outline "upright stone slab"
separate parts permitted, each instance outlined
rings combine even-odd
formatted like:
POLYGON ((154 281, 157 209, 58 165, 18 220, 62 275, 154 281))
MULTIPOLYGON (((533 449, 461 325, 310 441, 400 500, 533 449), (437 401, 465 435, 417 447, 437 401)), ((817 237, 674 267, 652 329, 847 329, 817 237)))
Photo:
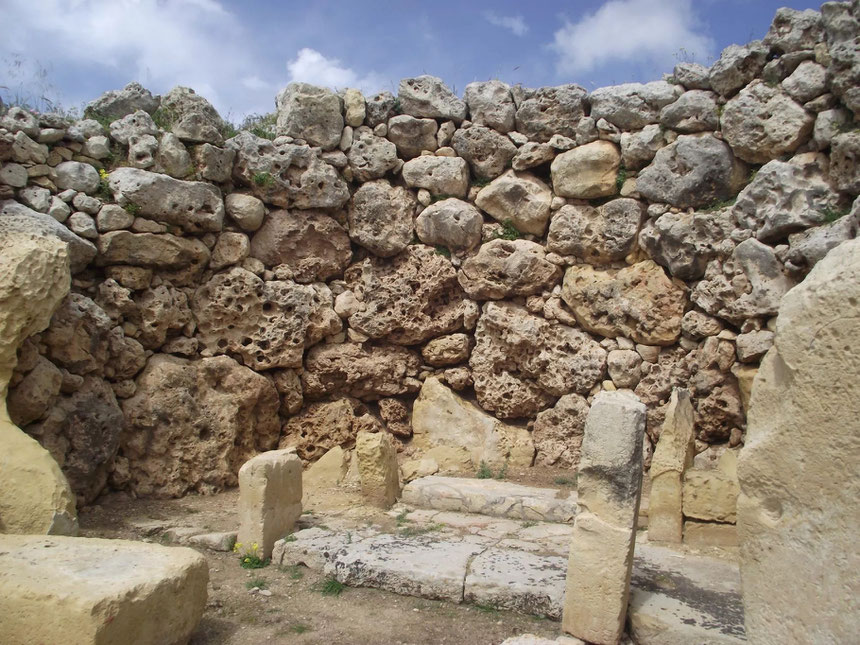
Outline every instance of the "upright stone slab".
POLYGON ((617 392, 602 392, 595 398, 587 419, 578 474, 578 497, 579 511, 576 517, 570 553, 562 627, 564 631, 589 642, 604 645, 616 645, 623 631, 628 600, 642 477, 642 444, 647 409, 634 394, 617 392))
POLYGON ((648 520, 648 541, 657 541, 681 543, 683 534, 682 497, 682 480, 685 470, 691 466, 695 452, 695 430, 693 409, 689 392, 683 389, 675 388, 672 393, 658 443, 655 450, 650 469, 651 485, 648 520))
POLYGON ((239 471, 240 497, 239 501, 240 527, 237 542, 243 545, 242 550, 249 553, 252 544, 258 544, 256 554, 262 558, 270 558, 275 541, 291 531, 302 510, 302 461, 292 450, 277 450, 263 453, 247 461, 239 471))
POLYGON ((860 397, 857 393, 860 376, 860 239, 838 245, 812 269, 804 281, 784 296, 778 314, 774 344, 765 357, 753 385, 745 447, 741 450, 738 467, 741 492, 737 511, 747 636, 751 644, 788 643, 855 643, 860 632, 860 550, 857 545, 860 529, 858 465, 860 461, 860 397))
POLYGON ((362 493, 370 503, 383 508, 389 508, 395 502, 400 492, 399 470, 396 457, 396 449, 390 435, 384 432, 373 433, 359 432, 356 438, 356 452, 362 493))

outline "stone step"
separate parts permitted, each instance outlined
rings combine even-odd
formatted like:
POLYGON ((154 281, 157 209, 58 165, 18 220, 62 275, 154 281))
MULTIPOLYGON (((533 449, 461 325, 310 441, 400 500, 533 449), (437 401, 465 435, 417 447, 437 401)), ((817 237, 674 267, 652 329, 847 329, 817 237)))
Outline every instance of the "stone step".
POLYGON ((434 475, 413 480, 403 488, 401 503, 420 508, 462 512, 529 521, 542 521, 566 523, 572 522, 576 512, 576 493, 547 488, 538 488, 499 480, 449 477, 434 475))
MULTIPOLYGON (((374 587, 405 595, 472 603, 560 620, 564 601, 565 581, 572 527, 566 524, 522 522, 457 512, 410 511, 396 532, 384 532, 378 527, 360 527, 353 530, 327 522, 327 526, 303 529, 276 543, 273 558, 275 564, 307 566, 348 585, 374 587)), ((745 642, 738 567, 733 562, 686 554, 645 542, 636 544, 629 616, 637 644, 694 643, 734 645, 745 642)))

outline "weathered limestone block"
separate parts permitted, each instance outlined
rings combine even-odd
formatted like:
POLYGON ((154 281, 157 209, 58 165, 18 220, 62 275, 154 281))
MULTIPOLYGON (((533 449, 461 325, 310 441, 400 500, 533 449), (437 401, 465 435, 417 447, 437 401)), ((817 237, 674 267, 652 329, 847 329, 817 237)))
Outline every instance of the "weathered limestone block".
POLYGON ((507 465, 518 468, 531 466, 534 453, 534 445, 528 431, 524 428, 504 424, 474 404, 462 398, 446 387, 435 377, 427 377, 413 406, 412 420, 413 434, 412 445, 425 455, 435 457, 441 470, 460 470, 479 467, 482 460, 495 469, 507 465))
POLYGON ((224 356, 191 361, 160 354, 152 357, 136 382, 136 394, 123 402, 122 407, 128 426, 121 438, 120 456, 113 477, 115 484, 127 487, 138 496, 162 498, 179 497, 191 491, 208 494, 236 485, 239 466, 256 453, 275 448, 280 431, 278 415, 279 401, 277 392, 270 380, 224 356))
POLYGON ((276 100, 277 110, 277 129, 279 134, 304 139, 314 146, 319 146, 325 150, 333 149, 338 145, 344 125, 342 113, 342 99, 329 89, 304 83, 291 83, 279 93, 276 100))
POLYGON ((118 203, 123 206, 133 204, 138 207, 140 216, 157 221, 182 227, 186 231, 196 233, 221 231, 225 210, 220 190, 211 184, 204 182, 187 182, 164 175, 134 168, 119 168, 110 173, 109 182, 118 203))
POLYGON ((637 130, 654 123, 658 122, 661 110, 666 106, 675 102, 683 92, 682 88, 664 81, 656 81, 645 84, 639 83, 629 83, 599 88, 590 94, 591 116, 596 120, 603 119, 623 130, 637 130))
POLYGON ((87 104, 87 111, 91 111, 110 119, 118 119, 139 109, 149 113, 156 111, 160 101, 153 97, 151 92, 135 81, 128 84, 121 90, 115 90, 107 91, 98 98, 87 104))
POLYGON ((373 505, 387 509, 396 502, 397 498, 400 494, 399 468, 397 463, 396 448, 390 434, 383 432, 359 432, 356 438, 356 451, 362 496, 373 505))
MULTIPOLYGON (((412 436, 412 430, 410 420, 410 412, 409 408, 405 402, 396 398, 385 398, 378 401, 379 412, 382 419, 388 432, 397 437, 407 439, 412 436)), ((468 337, 466 337, 467 346, 468 348, 468 337)))
POLYGON ((231 193, 225 197, 225 209, 227 213, 238 225, 243 231, 250 232, 258 230, 262 224, 266 215, 266 208, 262 201, 253 196, 240 193, 231 193))
POLYGON ((272 211, 252 238, 250 256, 261 260, 268 268, 286 264, 293 272, 293 279, 301 283, 324 281, 341 274, 352 258, 349 236, 341 225, 327 214, 314 210, 272 211))
POLYGON ((801 50, 813 49, 817 43, 824 40, 824 32, 820 13, 814 9, 798 10, 783 7, 777 10, 770 27, 763 41, 767 45, 783 54, 801 50))
POLYGON ((540 236, 544 234, 550 215, 552 192, 544 182, 528 173, 515 173, 511 171, 496 179, 478 193, 475 202, 476 206, 501 223, 509 222, 519 231, 540 236))
POLYGON ((666 202, 679 208, 699 207, 709 205, 716 201, 725 200, 734 195, 747 178, 746 165, 737 160, 728 145, 710 134, 681 135, 674 143, 657 151, 652 163, 640 173, 636 180, 636 189, 643 197, 656 202, 666 202))
POLYGON ((734 523, 736 519, 737 498, 740 492, 737 471, 738 450, 727 450, 720 458, 715 469, 691 468, 685 472, 683 484, 683 512, 686 517, 702 520, 730 523, 734 523))
POLYGON ((738 464, 741 492, 737 507, 747 632, 752 643, 815 641, 822 642, 848 642, 858 634, 857 607, 860 585, 856 572, 860 562, 856 545, 860 519, 852 510, 860 493, 860 479, 853 475, 860 460, 860 437, 857 432, 860 401, 855 395, 860 369, 854 342, 860 332, 860 241, 852 240, 839 245, 814 267, 804 282, 786 294, 780 306, 774 347, 764 359, 753 388, 746 441, 738 464))
POLYGON ((261 559, 270 559, 275 541, 290 533, 302 511, 302 460, 291 450, 275 450, 262 453, 250 459, 240 468, 238 476, 239 488, 239 519, 240 523, 237 542, 242 544, 246 552, 250 551, 254 543, 258 545, 256 552, 261 559))
POLYGON ((709 82, 713 90, 724 96, 730 96, 752 81, 762 70, 767 59, 768 49, 759 41, 754 41, 746 45, 730 45, 723 50, 719 58, 711 68, 709 75, 709 82))
POLYGON ((595 397, 587 419, 578 476, 578 513, 575 520, 568 567, 562 626, 564 631, 589 642, 604 645, 617 645, 624 628, 628 601, 642 478, 642 444, 645 427, 646 408, 634 395, 620 392, 602 392, 595 397))
POLYGON ((241 185, 248 186, 255 195, 265 202, 284 208, 340 208, 349 198, 349 191, 345 181, 335 168, 323 160, 319 149, 301 145, 274 142, 256 136, 245 130, 226 142, 226 146, 236 151, 236 157, 233 169, 233 179, 241 185))
POLYGON ((446 86, 440 78, 428 75, 401 79, 398 89, 398 96, 403 113, 418 117, 449 119, 458 123, 465 119, 467 114, 466 102, 460 99, 446 86))
POLYGON ((689 392, 685 390, 676 388, 673 392, 668 406, 665 411, 665 417, 660 436, 652 458, 650 470, 651 486, 648 515, 648 540, 680 543, 682 539, 683 522, 682 507, 682 480, 685 472, 692 464, 695 451, 695 431, 693 409, 689 392))
POLYGON ((591 199, 613 195, 617 192, 616 181, 621 160, 621 155, 618 146, 608 141, 595 141, 560 154, 552 161, 551 170, 554 191, 559 196, 583 199, 591 199))
POLYGON ((483 221, 483 216, 472 204, 456 198, 448 198, 431 204, 422 211, 415 221, 415 231, 418 237, 422 242, 431 246, 443 246, 452 251, 461 251, 468 250, 480 243, 483 221))
POLYGON ((77 520, 74 496, 64 475, 50 453, 12 423, 7 413, 5 401, 9 382, 18 360, 16 351, 26 338, 46 328, 54 311, 68 292, 70 286, 69 259, 65 244, 54 238, 5 231, 0 237, 0 335, 0 533, 77 534, 77 520))
POLYGON ((401 346, 389 345, 366 346, 355 342, 313 347, 306 357, 302 380, 305 397, 319 398, 328 394, 340 393, 366 400, 374 400, 381 397, 392 396, 418 391, 420 383, 416 378, 420 361, 417 354, 401 346))
POLYGON ((379 179, 362 184, 354 193, 349 203, 348 216, 350 238, 379 257, 391 257, 403 251, 413 240, 414 216, 418 203, 413 193, 402 186, 393 186, 386 180, 379 179))
POLYGON ((395 144, 389 140, 375 135, 366 128, 358 128, 353 143, 348 152, 348 164, 357 180, 363 182, 382 177, 397 164, 397 150, 395 144))
POLYGON ((449 197, 466 198, 469 186, 469 169, 466 160, 458 157, 420 156, 405 163, 402 170, 402 175, 405 182, 410 188, 428 189, 432 195, 442 195, 449 197))
POLYGON ((462 333, 457 333, 445 336, 441 336, 430 341, 422 349, 422 356, 429 365, 439 367, 458 364, 467 360, 471 349, 471 339, 469 335, 462 333))
POLYGON ((830 178, 837 189, 856 195, 860 192, 860 132, 853 131, 839 134, 833 137, 832 142, 830 173, 830 178))
POLYGON ((555 213, 550 224, 547 240, 547 251, 563 255, 573 255, 590 263, 604 263, 624 259, 633 248, 645 210, 644 204, 634 199, 623 198, 610 201, 597 207, 586 205, 565 205, 555 213))
POLYGON ((553 407, 542 411, 536 417, 532 434, 536 450, 535 464, 575 469, 579 466, 580 452, 589 405, 585 398, 577 393, 563 395, 553 407))
POLYGON ((241 356, 246 364, 257 369, 267 369, 275 367, 301 367, 304 349, 341 330, 342 323, 332 307, 333 299, 330 290, 323 284, 301 285, 291 281, 264 281, 245 269, 235 267, 216 275, 196 291, 192 303, 192 310, 198 323, 198 336, 204 347, 201 355, 208 356, 233 352, 241 356))
POLYGON ((204 557, 193 549, 108 539, 0 535, 0 613, 3 617, 3 641, 8 645, 28 645, 36 643, 62 643, 70 645, 91 645, 97 643, 133 643, 143 645, 186 644, 202 617, 207 601, 208 568, 204 557))
POLYGON ((466 301, 457 281, 457 273, 449 260, 428 247, 421 245, 410 245, 401 254, 389 259, 369 258, 348 268, 344 275, 345 280, 363 307, 348 316, 349 326, 371 338, 402 345, 418 344, 436 336, 457 331, 462 327, 467 310, 466 301))
POLYGON ((363 428, 369 428, 374 426, 365 406, 358 400, 350 397, 338 397, 331 401, 311 403, 299 412, 290 417, 284 426, 279 448, 293 448, 300 458, 309 462, 320 458, 329 451, 340 446, 351 447, 354 443, 356 434, 363 428))
POLYGON ((719 130, 718 108, 715 93, 699 90, 690 90, 681 95, 675 102, 663 108, 660 114, 660 122, 663 126, 684 134, 706 131, 719 130))
POLYGON ((474 124, 486 126, 504 134, 514 129, 515 123, 516 108, 509 85, 498 80, 489 80, 491 81, 469 83, 466 87, 464 97, 469 109, 469 117, 474 124))
POLYGON ((221 146, 225 124, 216 110, 205 98, 195 93, 193 89, 177 86, 162 97, 160 107, 172 123, 170 130, 183 141, 191 143, 208 143, 221 146))
POLYGON ((529 313, 525 308, 510 302, 489 302, 484 305, 475 333, 476 344, 469 361, 472 372, 477 399, 481 406, 501 418, 529 417, 550 406, 561 396, 573 392, 584 394, 601 380, 605 371, 606 353, 591 337, 579 330, 529 313))
POLYGON ((433 119, 417 119, 412 116, 403 114, 392 117, 388 122, 388 131, 387 136, 390 141, 395 144, 398 155, 407 160, 419 156, 424 150, 434 151, 438 148, 437 139, 438 123, 433 119))
POLYGON ((194 238, 183 238, 168 234, 144 233, 137 234, 125 230, 108 232, 100 236, 98 242, 98 255, 95 262, 99 266, 126 265, 137 267, 154 269, 177 286, 186 286, 195 283, 206 267, 210 258, 210 252, 203 242, 194 238))
POLYGON ((562 273, 561 268, 547 260, 545 247, 537 243, 522 239, 512 240, 496 239, 481 246, 478 252, 463 263, 458 275, 459 284, 470 298, 477 300, 501 299, 519 296, 533 295, 552 288, 560 280, 562 273))
POLYGON ((474 176, 479 179, 491 180, 502 174, 509 165, 517 151, 516 147, 509 138, 497 132, 490 128, 478 125, 474 125, 467 129, 458 129, 454 134, 451 141, 451 145, 459 156, 467 160, 474 176))
POLYGON ((573 266, 567 270, 563 283, 562 298, 571 309, 580 325, 588 331, 608 337, 624 336, 642 344, 657 345, 669 345, 674 343, 680 335, 682 319, 687 299, 684 291, 673 283, 655 262, 648 260, 619 270, 596 270, 588 265, 573 266))
POLYGON ((789 235, 789 249, 785 263, 786 269, 795 272, 807 272, 831 250, 843 242, 857 237, 860 230, 860 199, 855 199, 852 209, 848 214, 831 223, 811 228, 801 232, 789 235))
POLYGON ((576 137, 576 125, 584 115, 585 104, 588 93, 583 87, 572 84, 534 89, 515 88, 514 99, 517 105, 516 119, 516 130, 535 142, 548 142, 553 135, 558 134, 568 137, 576 137))
POLYGON ((220 183, 228 181, 231 175, 235 153, 234 149, 217 147, 206 142, 198 146, 193 147, 192 152, 194 161, 202 179, 220 183))
MULTIPOLYGON (((739 542, 737 528, 735 524, 707 522, 702 522, 695 520, 684 520, 684 544, 694 547, 739 547, 739 542)), ((649 518, 649 541, 651 531, 649 518)))
POLYGON ((860 29, 860 11, 854 2, 850 3, 825 3, 821 8, 821 16, 824 24, 828 46, 827 54, 829 61, 830 86, 834 95, 841 99, 842 103, 855 114, 855 120, 860 114, 860 58, 857 47, 857 34, 860 29))

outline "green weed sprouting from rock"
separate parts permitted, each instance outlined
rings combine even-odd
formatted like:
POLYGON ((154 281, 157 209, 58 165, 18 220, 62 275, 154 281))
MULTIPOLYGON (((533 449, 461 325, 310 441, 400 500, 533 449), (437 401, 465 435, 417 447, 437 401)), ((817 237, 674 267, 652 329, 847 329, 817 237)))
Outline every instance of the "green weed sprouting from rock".
POLYGON ((435 248, 435 253, 449 259, 451 258, 451 251, 446 247, 438 244, 435 248))
POLYGON ((109 183, 109 174, 105 169, 100 169, 98 172, 100 180, 99 183, 99 187, 97 191, 97 195, 106 201, 114 201, 114 195, 109 183))
POLYGON ((521 234, 517 228, 514 225, 512 220, 506 219, 502 224, 501 231, 496 234, 496 239, 502 239, 511 241, 521 238, 521 234))
POLYGON ((479 465, 476 475, 477 479, 491 479, 493 476, 493 471, 486 462, 482 460, 479 465))
POLYGON ((627 178, 628 174, 626 169, 623 165, 619 167, 616 178, 616 191, 620 192, 627 178))
POLYGON ((123 208, 128 213, 133 216, 137 217, 139 214, 141 209, 139 205, 133 202, 128 202, 123 208))
POLYGON ((252 179, 254 183, 258 186, 263 187, 269 187, 275 185, 275 180, 271 173, 267 172, 258 172, 253 175, 252 179))
POLYGON ((700 210, 700 212, 709 213, 717 211, 730 206, 734 205, 736 201, 736 196, 728 199, 722 200, 717 200, 711 203, 700 210))
POLYGON ((304 572, 300 569, 299 565, 283 565, 279 566, 279 571, 288 575, 291 580, 299 580, 303 578, 304 572))
POLYGON ((561 486, 575 486, 577 482, 576 476, 572 477, 561 476, 554 478, 553 483, 561 486))
POLYGON ((824 217, 824 222, 828 223, 832 223, 840 219, 846 215, 850 212, 850 208, 835 209, 829 208, 824 208, 819 211, 824 217))
POLYGON ((338 596, 345 590, 345 585, 334 578, 326 578, 315 585, 314 589, 323 595, 332 596, 338 596))

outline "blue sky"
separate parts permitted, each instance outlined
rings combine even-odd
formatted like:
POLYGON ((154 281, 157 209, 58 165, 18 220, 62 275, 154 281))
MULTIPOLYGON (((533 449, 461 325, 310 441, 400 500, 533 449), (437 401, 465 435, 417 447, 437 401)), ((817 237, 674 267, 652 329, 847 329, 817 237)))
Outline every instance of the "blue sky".
POLYGON ((16 26, 0 43, 0 87, 4 100, 16 94, 32 102, 42 95, 71 108, 136 79, 157 94, 177 85, 187 85, 212 101, 222 114, 238 122, 244 114, 272 111, 276 92, 293 79, 336 87, 358 87, 368 93, 386 89, 395 93, 400 78, 426 73, 439 76, 461 96, 466 83, 494 78, 531 87, 575 82, 589 89, 624 82, 657 80, 681 59, 711 64, 725 46, 765 36, 777 7, 818 8, 819 3, 799 0, 598 0, 491 2, 485 0, 383 1, 140 0, 0 0, 5 25, 16 26))

